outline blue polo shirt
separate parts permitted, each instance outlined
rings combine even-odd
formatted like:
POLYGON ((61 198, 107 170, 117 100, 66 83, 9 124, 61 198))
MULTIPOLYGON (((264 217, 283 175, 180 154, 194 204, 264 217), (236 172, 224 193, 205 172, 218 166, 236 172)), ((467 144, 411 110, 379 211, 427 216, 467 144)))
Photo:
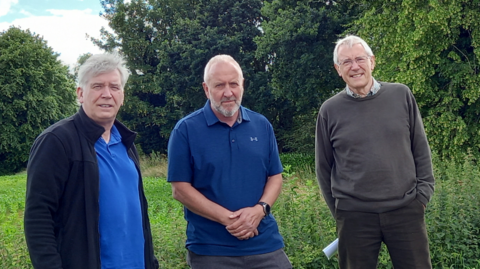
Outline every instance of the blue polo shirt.
MULTIPOLYGON (((182 119, 177 123, 171 134, 168 147, 168 172, 167 181, 172 182, 188 182, 208 199, 232 211, 253 206, 259 201, 263 193, 268 177, 282 172, 283 168, 279 158, 277 145, 272 126, 264 116, 240 106, 242 119, 231 127, 219 121, 207 101, 204 107, 182 119)), ((184 212, 187 223, 187 236, 186 247, 193 252, 200 255, 239 256, 262 254, 278 250, 284 246, 283 239, 279 233, 277 224, 272 214, 263 219, 258 227, 259 235, 247 240, 239 240, 228 232, 223 225, 200 216, 185 208, 184 212)))
POLYGON ((139 191, 139 175, 134 163, 128 155, 126 147, 121 141, 121 136, 116 127, 114 125, 111 130, 111 137, 108 145, 101 136, 95 144, 99 169, 100 180, 99 203, 100 215, 99 222, 100 244, 100 252, 102 269, 144 269, 144 240, 142 218, 139 191))

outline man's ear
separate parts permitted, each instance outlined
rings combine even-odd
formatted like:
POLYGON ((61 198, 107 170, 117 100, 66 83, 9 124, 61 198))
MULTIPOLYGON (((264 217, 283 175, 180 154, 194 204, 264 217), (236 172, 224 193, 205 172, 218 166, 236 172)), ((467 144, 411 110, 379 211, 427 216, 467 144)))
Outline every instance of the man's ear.
POLYGON ((339 73, 340 78, 342 76, 340 70, 340 66, 336 64, 334 64, 335 70, 336 68, 338 75, 339 73))
POLYGON ((79 103, 83 103, 83 89, 81 87, 77 87, 76 91, 77 97, 77 99, 79 103))
POLYGON ((208 100, 209 98, 209 91, 208 93, 209 89, 208 86, 205 81, 204 83, 203 81, 202 86, 203 88, 206 96, 207 98, 208 100))
POLYGON ((371 70, 373 71, 375 67, 375 57, 373 54, 370 58, 371 64, 371 70))

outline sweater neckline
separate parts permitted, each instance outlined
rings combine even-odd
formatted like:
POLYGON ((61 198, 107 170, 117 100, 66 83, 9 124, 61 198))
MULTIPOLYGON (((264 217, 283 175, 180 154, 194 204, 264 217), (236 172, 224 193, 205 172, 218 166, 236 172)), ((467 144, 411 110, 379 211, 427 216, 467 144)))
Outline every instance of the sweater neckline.
POLYGON ((346 90, 344 89, 342 93, 343 97, 349 100, 357 102, 361 102, 371 100, 381 95, 386 89, 383 84, 382 82, 377 82, 380 84, 380 88, 376 94, 368 96, 361 98, 355 98, 347 94, 346 90))

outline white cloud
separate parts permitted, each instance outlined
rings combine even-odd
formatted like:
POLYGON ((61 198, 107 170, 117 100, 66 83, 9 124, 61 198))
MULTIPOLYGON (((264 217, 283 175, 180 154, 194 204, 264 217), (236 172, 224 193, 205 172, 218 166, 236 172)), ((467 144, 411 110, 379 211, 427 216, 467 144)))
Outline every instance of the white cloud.
POLYGON ((0 31, 6 30, 12 25, 21 27, 21 29, 30 29, 30 31, 40 35, 47 41, 48 46, 52 47, 55 52, 60 53, 59 59, 67 65, 72 67, 76 62, 78 57, 85 53, 101 53, 102 51, 93 44, 90 39, 86 39, 86 35, 97 38, 100 37, 100 30, 102 26, 110 30, 108 26, 108 21, 102 18, 97 14, 93 14, 91 9, 79 10, 53 10, 46 10, 53 15, 49 16, 29 16, 29 17, 15 20, 11 23, 0 23, 0 31))
POLYGON ((29 12, 23 9, 20 11, 20 14, 27 16, 32 16, 34 15, 29 12))
POLYGON ((10 10, 11 6, 17 4, 18 2, 18 0, 0 0, 0 17, 6 15, 10 10))

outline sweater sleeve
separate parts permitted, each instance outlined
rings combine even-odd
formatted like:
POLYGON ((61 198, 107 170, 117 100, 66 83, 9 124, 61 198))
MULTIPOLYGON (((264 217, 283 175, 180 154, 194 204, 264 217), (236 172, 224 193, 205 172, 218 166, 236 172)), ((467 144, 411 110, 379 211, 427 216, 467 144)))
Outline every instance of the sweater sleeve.
POLYGON ((332 195, 331 184, 331 173, 334 162, 333 151, 332 145, 330 141, 330 137, 328 128, 327 121, 322 115, 322 108, 318 115, 316 126, 315 141, 315 156, 316 176, 325 201, 327 204, 333 216, 335 212, 335 199, 332 195))
POLYGON ((26 240, 32 263, 35 268, 62 268, 62 263, 60 255, 57 250, 57 239, 55 233, 55 221, 56 215, 62 195, 64 186, 69 173, 69 159, 62 144, 57 137, 50 133, 47 133, 40 136, 33 144, 27 169, 27 179, 24 224, 25 234, 26 240))
POLYGON ((413 94, 409 91, 410 126, 411 148, 416 168, 417 188, 417 199, 423 203, 426 206, 433 194, 434 190, 434 178, 432 166, 431 152, 430 149, 419 110, 413 94))

